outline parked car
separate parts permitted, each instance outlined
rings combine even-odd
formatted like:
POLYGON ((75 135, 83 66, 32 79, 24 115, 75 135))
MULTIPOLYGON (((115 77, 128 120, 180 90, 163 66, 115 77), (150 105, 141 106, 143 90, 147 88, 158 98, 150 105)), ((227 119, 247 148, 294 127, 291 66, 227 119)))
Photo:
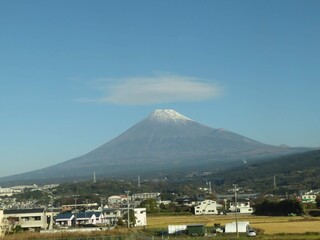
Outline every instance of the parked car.
POLYGON ((250 229, 249 231, 248 229, 247 236, 250 237, 255 237, 256 236, 256 232, 254 230, 250 229))

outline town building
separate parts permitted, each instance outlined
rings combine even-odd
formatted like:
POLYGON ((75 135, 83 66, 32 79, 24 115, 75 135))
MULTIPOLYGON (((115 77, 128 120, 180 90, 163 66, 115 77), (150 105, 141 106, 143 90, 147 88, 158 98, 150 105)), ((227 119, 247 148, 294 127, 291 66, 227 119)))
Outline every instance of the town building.
POLYGON ((9 225, 14 227, 18 225, 23 229, 26 230, 35 230, 46 229, 48 226, 46 213, 44 208, 38 208, 36 209, 7 209, 3 210, 3 217, 7 219, 9 225))
POLYGON ((138 227, 142 227, 147 225, 146 208, 134 208, 133 211, 134 209, 135 221, 136 219, 135 226, 138 227))
POLYGON ((194 214, 197 215, 205 215, 214 214, 218 214, 217 208, 217 204, 216 201, 210 200, 205 200, 200 202, 199 203, 199 204, 194 207, 194 214))
POLYGON ((127 203, 128 199, 128 196, 126 195, 114 195, 109 197, 108 198, 108 204, 110 207, 115 206, 120 206, 126 203, 127 203))
POLYGON ((238 202, 236 207, 235 208, 235 203, 233 202, 230 203, 229 211, 234 212, 237 210, 238 213, 248 214, 252 214, 253 213, 253 209, 250 205, 250 202, 238 202))
POLYGON ((136 200, 140 200, 142 201, 148 199, 155 199, 160 200, 160 194, 159 192, 155 192, 153 193, 136 193, 132 194, 131 198, 134 202, 136 200))
POLYGON ((60 213, 54 218, 55 222, 56 225, 61 226, 75 226, 75 215, 73 213, 69 212, 65 213, 60 213))

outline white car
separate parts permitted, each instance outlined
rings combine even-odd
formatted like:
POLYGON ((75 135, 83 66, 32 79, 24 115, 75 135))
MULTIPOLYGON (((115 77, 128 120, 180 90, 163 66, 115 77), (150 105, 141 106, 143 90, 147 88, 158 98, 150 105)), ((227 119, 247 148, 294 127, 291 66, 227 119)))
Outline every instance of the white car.
POLYGON ((247 236, 251 237, 255 237, 256 236, 256 232, 255 231, 251 229, 252 230, 248 230, 247 235, 247 236))

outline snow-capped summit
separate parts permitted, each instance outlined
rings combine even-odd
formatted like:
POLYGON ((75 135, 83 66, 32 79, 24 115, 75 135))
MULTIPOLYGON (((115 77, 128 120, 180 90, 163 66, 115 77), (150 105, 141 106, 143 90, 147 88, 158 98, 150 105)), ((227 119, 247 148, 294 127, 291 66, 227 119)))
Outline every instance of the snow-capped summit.
POLYGON ((167 122, 168 121, 193 121, 192 119, 188 118, 181 114, 171 109, 157 109, 149 116, 149 120, 150 119, 167 122))

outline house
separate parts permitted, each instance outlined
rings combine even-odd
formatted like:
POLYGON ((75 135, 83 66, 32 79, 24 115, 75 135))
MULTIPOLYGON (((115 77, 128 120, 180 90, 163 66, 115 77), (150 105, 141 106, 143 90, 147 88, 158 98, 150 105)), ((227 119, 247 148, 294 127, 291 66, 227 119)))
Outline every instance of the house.
POLYGON ((96 216, 96 221, 95 219, 96 224, 101 224, 106 223, 106 219, 105 216, 102 211, 94 211, 94 215, 96 216))
POLYGON ((97 208, 98 206, 98 204, 96 203, 78 203, 73 204, 70 204, 62 205, 61 208, 63 212, 73 211, 79 209, 86 209, 97 208))
POLYGON ((249 222, 238 222, 238 224, 235 223, 237 222, 233 222, 231 223, 227 223, 225 226, 225 233, 236 233, 237 231, 237 224, 238 226, 238 232, 241 233, 245 233, 250 229, 249 222))
POLYGON ((96 220, 96 216, 94 212, 92 211, 83 211, 85 212, 80 212, 75 214, 76 216, 76 224, 78 225, 85 224, 83 225, 88 224, 93 224, 93 225, 97 224, 96 220))
POLYGON ((205 200, 206 199, 202 196, 198 196, 194 197, 189 197, 179 198, 175 200, 176 203, 181 206, 193 206, 198 205, 198 203, 205 200))
MULTIPOLYGON (((122 218, 128 212, 128 208, 121 208, 117 209, 103 209, 107 223, 108 224, 111 226, 115 225, 118 219, 118 218, 122 218)), ((146 208, 129 208, 131 215, 131 210, 133 210, 135 218, 135 224, 134 226, 138 227, 145 226, 147 225, 146 210, 146 208)))
POLYGON ((75 215, 73 213, 69 212, 65 213, 60 213, 55 217, 55 221, 56 225, 65 226, 75 226, 76 221, 75 220, 75 215))
POLYGON ((132 194, 131 198, 133 201, 138 200, 143 200, 141 201, 148 199, 155 199, 160 200, 160 194, 159 192, 155 192, 153 193, 138 193, 132 194))
POLYGON ((108 197, 108 205, 113 206, 119 206, 125 203, 127 203, 128 199, 128 196, 126 195, 115 195, 108 197))
POLYGON ((235 203, 233 202, 230 203, 229 211, 234 212, 237 210, 238 213, 248 214, 252 214, 253 213, 253 209, 250 205, 250 202, 239 202, 237 203, 237 207, 235 207, 235 203))
POLYGON ((103 211, 104 216, 105 220, 105 223, 110 226, 114 226, 116 223, 118 218, 122 217, 121 210, 117 208, 104 208, 103 211))
POLYGON ((194 211, 195 215, 203 215, 214 214, 218 214, 217 208, 217 204, 216 201, 210 200, 205 200, 200 202, 199 202, 197 206, 194 207, 194 211))
POLYGON ((46 213, 44 208, 38 208, 34 209, 7 209, 3 210, 3 216, 8 220, 9 224, 13 226, 13 227, 19 225, 22 229, 27 230, 36 230, 45 229, 48 227, 47 224, 47 218, 46 213))
POLYGON ((55 221, 56 225, 63 226, 70 226, 92 224, 94 225, 99 224, 105 223, 105 217, 103 213, 99 211, 84 211, 86 212, 70 213, 72 212, 62 213, 59 214, 55 217, 55 221))
POLYGON ((5 233, 8 231, 9 227, 7 219, 4 216, 4 214, 3 209, 0 209, 0 238, 5 236, 5 233))
POLYGON ((135 221, 135 226, 139 227, 144 226, 148 225, 147 224, 146 212, 146 208, 134 208, 133 211, 134 209, 134 214, 136 222, 135 221))
POLYGON ((0 196, 3 197, 8 196, 8 197, 13 195, 14 193, 13 189, 11 188, 4 188, 0 187, 0 196))

